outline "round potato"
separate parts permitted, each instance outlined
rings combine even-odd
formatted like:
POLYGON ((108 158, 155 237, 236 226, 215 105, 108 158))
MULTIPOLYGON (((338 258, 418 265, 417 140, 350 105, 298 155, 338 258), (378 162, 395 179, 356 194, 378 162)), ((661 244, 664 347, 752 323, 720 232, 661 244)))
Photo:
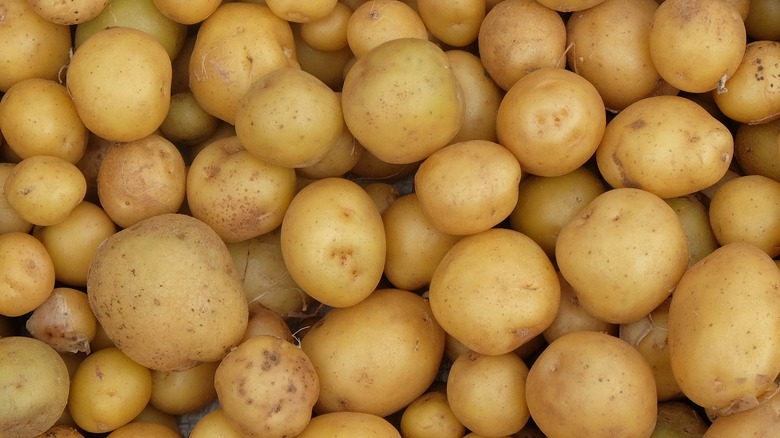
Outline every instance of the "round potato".
POLYGON ((51 293, 47 299, 35 309, 25 323, 25 327, 32 336, 48 344, 57 351, 61 353, 90 353, 90 342, 94 339, 97 329, 97 321, 90 308, 87 295, 83 291, 65 287, 56 287, 51 293))
POLYGON ((541 248, 527 236, 509 229, 493 228, 479 233, 464 237, 448 251, 433 274, 428 291, 431 308, 437 320, 446 331, 470 349, 481 354, 500 355, 514 350, 543 332, 555 319, 560 299, 560 285, 552 263, 541 248))
POLYGON ((270 9, 278 16, 290 22, 299 23, 307 23, 327 16, 335 7, 337 0, 312 0, 305 2, 301 2, 294 0, 266 0, 265 2, 270 9))
POLYGON ((108 434, 106 438, 133 438, 141 436, 153 438, 181 438, 182 435, 175 430, 167 426, 153 422, 133 421, 114 430, 108 434))
POLYGON ((244 438, 244 436, 233 423, 225 417, 224 412, 222 408, 217 408, 200 417, 191 431, 189 438, 212 438, 216 437, 223 438, 244 438))
POLYGON ((154 0, 154 4, 161 14, 179 23, 190 25, 199 23, 207 18, 219 7, 222 2, 218 0, 154 0))
POLYGON ((299 28, 302 40, 310 47, 315 50, 326 51, 338 51, 349 48, 347 37, 347 28, 348 22, 352 14, 352 10, 344 2, 336 2, 331 12, 324 17, 301 24, 299 28))
POLYGON ((376 288, 382 276, 386 255, 386 240, 381 216, 374 202, 362 188, 352 181, 340 178, 325 178, 311 183, 299 191, 288 207, 281 226, 281 248, 284 261, 293 280, 311 297, 332 307, 344 307, 351 306, 363 300, 376 288))
POLYGON ((187 370, 175 371, 163 371, 151 370, 152 388, 149 402, 154 408, 171 415, 179 415, 195 413, 207 407, 218 399, 214 386, 214 378, 219 362, 205 362, 187 370))
POLYGON ((432 390, 422 395, 406 407, 402 413, 399 426, 402 436, 408 438, 426 438, 432 436, 440 438, 462 438, 465 433, 465 427, 454 415, 447 399, 446 391, 440 391, 432 390))
POLYGON ((563 275, 558 271, 558 279, 560 283, 561 291, 560 304, 555 318, 551 324, 544 330, 542 334, 545 340, 550 343, 568 333, 576 331, 596 331, 605 333, 616 336, 619 334, 619 325, 603 321, 597 318, 592 315, 580 305, 576 292, 563 275))
POLYGON ((464 115, 463 124, 451 143, 469 140, 478 140, 497 141, 496 126, 496 117, 504 92, 489 76, 484 74, 484 68, 479 57, 472 53, 464 50, 449 50, 445 52, 463 93, 464 115))
POLYGON ((45 19, 54 23, 64 25, 71 25, 80 23, 91 19, 98 15, 105 7, 109 2, 109 0, 72 0, 65 2, 54 0, 27 0, 34 11, 45 19))
POLYGON ((326 436, 337 438, 349 438, 353 437, 372 438, 400 438, 401 436, 396 428, 387 420, 379 416, 371 414, 359 412, 334 412, 319 415, 313 418, 301 434, 296 436, 296 438, 315 438, 326 436))
POLYGON ((347 41, 351 51, 358 58, 362 57, 374 48, 388 41, 403 38, 414 38, 422 40, 428 40, 428 33, 424 22, 415 10, 407 3, 395 0, 368 0, 355 8, 347 23, 347 41))
POLYGON ((297 175, 305 178, 314 179, 320 179, 330 177, 338 177, 343 176, 353 169, 362 157, 365 150, 354 138, 350 131, 344 126, 341 133, 328 150, 320 159, 309 165, 295 169, 297 175))
POLYGON ((13 317, 20 316, 32 311, 44 302, 50 295, 55 285, 55 269, 51 258, 42 243, 28 233, 18 232, 9 232, 0 235, 0 264, 3 268, 4 274, 0 282, 0 314, 13 317))
POLYGON ((486 14, 486 5, 484 0, 461 0, 457 1, 445 0, 418 0, 417 5, 418 13, 430 33, 436 38, 445 44, 452 47, 464 47, 476 41, 480 26, 486 14))
POLYGON ((688 266, 688 244, 679 217, 669 205, 656 195, 639 189, 619 188, 607 191, 595 198, 562 228, 557 240, 555 252, 559 270, 575 290, 581 306, 598 319, 616 324, 634 321, 647 315, 669 296, 688 266))
POLYGON ((214 134, 219 124, 219 120, 201 108, 190 91, 181 91, 171 96, 171 101, 168 113, 160 126, 160 132, 162 136, 174 143, 187 145, 199 143, 206 140, 214 134))
POLYGON ((735 144, 735 158, 741 171, 745 174, 758 174, 780 181, 780 155, 778 147, 780 139, 780 119, 759 124, 752 124, 742 123, 738 125, 734 138, 735 144))

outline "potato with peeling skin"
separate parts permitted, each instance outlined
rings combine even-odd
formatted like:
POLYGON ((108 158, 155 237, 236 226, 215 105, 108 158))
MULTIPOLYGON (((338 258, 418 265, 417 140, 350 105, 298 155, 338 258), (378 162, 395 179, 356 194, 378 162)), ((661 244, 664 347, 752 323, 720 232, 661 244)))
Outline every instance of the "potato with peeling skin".
POLYGON ((59 352, 65 353, 90 352, 90 342, 94 339, 97 329, 97 321, 89 306, 87 295, 81 291, 65 287, 59 287, 54 289, 48 299, 34 310, 26 322, 26 327, 32 336, 47 343, 59 352))

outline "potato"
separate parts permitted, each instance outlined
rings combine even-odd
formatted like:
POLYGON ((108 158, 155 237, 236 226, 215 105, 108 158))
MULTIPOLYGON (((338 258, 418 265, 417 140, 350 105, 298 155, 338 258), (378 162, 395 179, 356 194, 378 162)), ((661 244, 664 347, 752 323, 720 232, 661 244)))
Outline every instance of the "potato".
POLYGON ((84 436, 76 429, 72 427, 64 425, 55 425, 42 434, 37 436, 36 438, 84 438, 84 436))
POLYGON ((80 118, 65 86, 51 80, 36 78, 31 78, 15 83, 0 99, 0 128, 7 143, 19 157, 26 158, 35 155, 52 155, 74 164, 81 159, 86 149, 89 135, 87 130, 80 118))
POLYGON ((87 146, 83 157, 75 164, 84 176, 87 183, 87 192, 84 199, 95 204, 99 203, 99 198, 97 188, 97 179, 100 166, 108 150, 118 145, 120 143, 101 138, 91 133, 90 134, 87 146))
POLYGON ((760 248, 773 258, 780 255, 780 182, 760 175, 747 175, 732 179, 718 188, 710 202, 709 211, 709 217, 713 232, 718 242, 722 245, 733 242, 741 242, 750 243, 760 248))
POLYGON ((5 92, 15 83, 27 78, 40 78, 52 80, 57 80, 64 66, 68 63, 71 46, 71 34, 69 26, 54 23, 38 15, 27 0, 10 0, 3 3, 3 17, 0 29, 0 46, 5 47, 0 56, 0 65, 5 66, 0 72, 0 92, 5 92))
POLYGON ((657 404, 655 384, 652 371, 641 355, 627 343, 613 336, 598 332, 581 331, 567 334, 553 342, 542 352, 530 368, 526 383, 526 400, 532 419, 545 435, 551 437, 648 437, 653 432, 657 416, 657 404))
POLYGON ((579 11, 591 8, 604 2, 606 0, 541 0, 540 3, 550 8, 560 12, 566 12, 579 11))
POLYGON ((330 177, 338 177, 343 176, 353 169, 361 158, 365 150, 354 138, 350 131, 344 126, 341 133, 328 150, 320 159, 309 165, 295 169, 297 175, 305 178, 314 179, 320 179, 330 177))
POLYGON ((148 422, 132 422, 116 429, 107 435, 107 438, 132 438, 142 436, 152 438, 181 438, 182 435, 176 431, 166 426, 160 424, 148 422))
POLYGON ((718 108, 729 118, 738 122, 752 124, 766 123, 780 118, 780 42, 774 41, 759 40, 748 43, 744 50, 744 54, 738 67, 726 84, 727 90, 713 95, 718 108))
POLYGON ((51 294, 55 284, 55 272, 52 260, 45 248, 39 241, 29 234, 21 232, 8 232, 0 235, 0 264, 3 268, 4 274, 0 283, 0 314, 13 317, 20 316, 32 311, 44 302, 51 294))
POLYGON ((421 161, 433 152, 447 145, 460 129, 464 118, 463 93, 444 51, 430 41, 416 38, 400 38, 383 43, 359 58, 346 75, 342 92, 342 103, 345 123, 356 139, 369 151, 381 160, 391 163, 406 164, 421 161))
POLYGON ((442 361, 444 348, 444 332, 434 317, 426 300, 410 292, 397 289, 382 289, 374 292, 361 302, 349 307, 333 309, 308 330, 301 340, 301 349, 309 356, 320 379, 320 394, 314 409, 319 414, 342 411, 354 411, 372 414, 383 417, 400 410, 422 395, 434 381, 442 361))
POLYGON ((771 436, 775 433, 777 426, 777 413, 780 408, 780 397, 776 393, 772 397, 757 406, 750 409, 732 414, 716 417, 703 436, 706 438, 725 438, 750 434, 754 436, 771 436))
POLYGON ((63 353, 90 353, 90 342, 95 338, 97 327, 97 321, 90 308, 87 295, 83 291, 65 287, 58 287, 53 289, 49 297, 35 309, 27 320, 25 326, 28 332, 35 338, 45 342, 57 351, 63 353))
POLYGON ((359 412, 332 412, 314 417, 311 421, 297 438, 315 438, 325 436, 329 436, 335 438, 349 438, 353 437, 374 438, 400 438, 401 436, 395 427, 388 421, 380 416, 359 412))
POLYGON ((616 188, 599 195, 562 228, 557 240, 555 252, 559 270, 575 290, 581 306, 598 319, 616 324, 634 321, 648 314, 666 299, 688 267, 688 244, 679 218, 672 208, 656 195, 639 189, 616 188))
POLYGON ((274 70, 258 78, 245 93, 235 113, 235 124, 237 137, 248 152, 269 164, 293 168, 310 165, 322 158, 341 135, 344 127, 340 101, 337 94, 313 75, 298 68, 287 67, 274 70))
POLYGON ((699 200, 693 196, 670 198, 665 200, 675 211, 679 217, 685 233, 688 244, 689 262, 689 267, 719 247, 720 246, 713 232, 710 224, 708 208, 699 200))
POLYGON ((320 382, 312 362, 303 350, 288 342, 272 336, 260 335, 247 340, 234 349, 220 362, 214 377, 214 384, 220 404, 226 417, 247 437, 269 437, 296 436, 307 426, 312 414, 312 408, 319 394, 320 382))
POLYGON ((384 182, 371 182, 362 186, 362 187, 375 203, 380 214, 384 214, 384 211, 393 203, 398 200, 401 195, 394 185, 384 182))
POLYGON ((380 159, 376 155, 365 149, 358 161, 351 169, 350 173, 356 180, 367 180, 377 182, 389 183, 398 181, 415 172, 419 166, 419 162, 409 163, 389 163, 380 159))
POLYGON ((408 438, 425 438, 433 436, 439 438, 462 438, 465 433, 465 427, 454 415, 447 399, 446 391, 441 391, 432 390, 419 397, 405 408, 402 413, 399 426, 402 436, 408 438))
POLYGON ((414 176, 414 186, 423 214, 439 232, 456 235, 469 235, 484 231, 497 225, 509 216, 517 203, 519 186, 521 175, 521 165, 508 149, 496 143, 484 140, 472 140, 451 144, 433 153, 422 162, 414 176))
POLYGON ((350 64, 356 60, 348 46, 342 48, 338 50, 330 51, 319 50, 311 46, 303 39, 302 30, 302 25, 292 27, 296 49, 296 57, 301 69, 313 75, 333 90, 341 90, 343 84, 345 73, 345 68, 350 64))
POLYGON ((660 4, 654 15, 649 34, 649 45, 651 57, 654 65, 663 79, 674 87, 687 92, 704 92, 717 89, 722 90, 724 85, 737 69, 744 53, 746 37, 745 25, 737 9, 726 1, 694 0, 667 0, 660 4))
POLYGON ((163 371, 151 370, 152 388, 149 403, 155 408, 164 413, 172 415, 180 415, 198 412, 216 401, 217 395, 214 386, 214 377, 219 361, 202 363, 190 369, 178 371, 163 371))
POLYGON ((460 129, 456 135, 451 141, 452 143, 469 140, 486 140, 496 142, 497 138, 495 122, 497 114, 504 92, 489 76, 484 74, 484 68, 479 57, 465 50, 449 50, 445 52, 463 93, 464 119, 460 129))
POLYGON ((26 220, 17 212, 10 205, 5 194, 4 186, 7 179, 16 164, 4 162, 0 164, 0 234, 4 234, 10 232, 18 232, 27 233, 33 229, 34 225, 26 220))
POLYGON ((682 196, 702 190, 717 182, 725 173, 731 164, 734 150, 734 140, 728 128, 694 102, 679 96, 654 96, 635 102, 615 116, 607 125, 603 138, 596 152, 597 164, 603 178, 613 187, 631 187, 643 189, 664 198, 682 196))
POLYGON ((526 74, 511 86, 502 100, 497 113, 496 124, 498 142, 512 152, 519 161, 523 171, 540 176, 560 176, 573 171, 587 162, 596 150, 603 136, 606 124, 604 103, 595 87, 583 77, 562 68, 545 67, 526 74))
POLYGON ((244 435, 225 417, 223 409, 218 407, 207 413, 198 419, 191 431, 189 438, 244 438, 244 435))
POLYGON ((186 178, 187 203, 192 216, 210 225, 225 242, 238 242, 254 238, 269 232, 280 226, 286 210, 296 193, 296 174, 292 168, 272 164, 267 161, 258 158, 247 150, 236 135, 215 141, 207 145, 196 155, 187 171, 186 178))
POLYGON ((464 47, 476 41, 480 26, 486 14, 486 5, 484 0, 462 0, 458 1, 430 0, 417 0, 418 12, 427 29, 432 35, 445 44, 454 47, 464 47))
MULTIPOLYGON (((164 426, 177 432, 179 428, 176 417, 170 414, 161 411, 156 408, 150 403, 146 405, 142 411, 128 424, 137 423, 152 423, 164 426)), ((157 430, 161 429, 155 428, 157 430)))
POLYGON ((560 286, 553 265, 540 247, 527 236, 509 229, 494 228, 464 237, 449 250, 435 270, 429 286, 429 296, 431 308, 436 319, 447 332, 473 351, 483 354, 500 355, 514 350, 538 335, 551 324, 556 315, 560 298, 560 286))
POLYGON ((0 337, 0 385, 3 389, 0 393, 0 426, 3 436, 22 438, 36 437, 51 428, 60 417, 65 409, 70 387, 70 381, 67 368, 63 360, 55 350, 43 342, 32 338, 18 336, 0 337))
POLYGON ((110 0, 73 0, 66 2, 51 0, 28 0, 29 4, 36 13, 48 21, 58 24, 65 25, 71 25, 80 23, 91 19, 98 15, 106 6, 110 0))
POLYGON ((71 389, 68 401, 68 409, 79 428, 91 433, 109 432, 128 423, 142 411, 149 401, 151 390, 151 377, 149 369, 135 362, 116 348, 106 348, 90 354, 80 363, 71 381, 71 389))
POLYGON ((332 9, 326 16, 303 23, 299 27, 300 35, 303 41, 314 50, 327 51, 339 51, 349 47, 347 39, 347 24, 352 14, 352 10, 345 4, 341 2, 336 2, 332 9))
POLYGON ((567 38, 571 47, 566 53, 568 64, 572 70, 586 79, 598 90, 607 109, 616 112, 621 111, 632 103, 653 94, 663 81, 652 62, 649 46, 649 35, 652 19, 659 4, 654 0, 606 0, 590 8, 574 12, 567 21, 567 38))
POLYGON ((146 137, 119 145, 108 150, 103 158, 98 172, 97 183, 98 196, 103 209, 119 227, 127 228, 143 220, 159 214, 176 213, 184 201, 186 189, 186 171, 184 159, 174 144, 158 134, 152 134, 146 137))
POLYGON ((738 125, 734 138, 735 144, 735 153, 734 157, 739 165, 740 170, 745 174, 758 174, 780 181, 780 154, 778 154, 778 141, 780 137, 780 119, 759 124, 750 124, 742 123, 738 125))
POLYGON ((204 20, 216 10, 222 2, 219 0, 199 0, 195 1, 191 0, 186 1, 180 0, 154 0, 154 4, 161 14, 179 23, 190 25, 198 23, 204 20))
POLYGON ((749 37, 754 40, 776 40, 780 39, 780 30, 774 24, 780 16, 780 8, 778 4, 771 0, 750 0, 749 7, 745 21, 746 30, 749 37))
POLYGON ((189 81, 191 90, 199 104, 205 111, 231 124, 235 123, 235 112, 242 98, 252 83, 270 71, 283 67, 297 67, 295 44, 289 23, 277 16, 265 5, 237 2, 223 3, 200 24, 189 64, 189 81))
POLYGON ((476 353, 468 353, 460 356, 453 363, 449 371, 447 382, 447 399, 454 415, 468 430, 487 436, 497 436, 510 435, 520 431, 530 418, 525 392, 528 368, 519 356, 510 352, 500 355, 483 355, 476 353))
POLYGON ((347 42, 353 54, 358 58, 362 57, 374 48, 385 42, 395 39, 408 38, 427 40, 428 34, 425 24, 416 11, 410 6, 402 1, 392 0, 368 0, 355 8, 347 23, 347 42))
POLYGON ((298 2, 294 0, 266 0, 265 2, 270 9, 278 16, 290 22, 301 23, 305 23, 322 18, 328 15, 335 7, 337 0, 321 0, 302 2, 298 2))
POLYGON ((696 408, 686 401, 678 401, 666 401, 658 403, 658 416, 653 436, 674 436, 683 432, 683 437, 700 438, 706 433, 709 423, 704 420, 697 411, 696 408))
POLYGON ((204 111, 199 105, 190 91, 182 91, 171 95, 171 101, 168 113, 160 126, 160 134, 173 143, 189 145, 198 143, 207 139, 216 131, 219 123, 218 119, 204 111))
POLYGON ((577 331, 597 331, 606 333, 615 336, 619 335, 619 325, 603 321, 595 317, 586 311, 580 304, 575 291, 571 285, 560 272, 557 272, 561 290, 560 304, 558 308, 556 317, 553 321, 542 333, 544 340, 550 343, 556 339, 570 332, 577 331))
POLYGON ((561 16, 555 11, 544 6, 535 0, 505 0, 490 8, 481 24, 477 40, 481 60, 488 74, 502 89, 507 90, 523 76, 537 69, 545 67, 565 67, 566 39, 566 26, 561 16))
POLYGON ((266 307, 259 304, 255 304, 250 307, 249 318, 247 328, 242 342, 252 337, 259 335, 270 335, 292 343, 296 341, 289 326, 283 317, 278 313, 266 307))
POLYGON ((138 363, 155 370, 180 370, 190 368, 200 363, 220 360, 243 336, 247 325, 248 310, 242 287, 229 252, 217 234, 202 221, 180 214, 163 214, 142 221, 111 236, 99 247, 91 266, 87 286, 91 306, 101 326, 121 350, 138 363))
POLYGON ((340 178, 326 178, 313 182, 298 192, 287 209, 281 227, 281 249, 285 264, 293 280, 309 295, 316 300, 333 307, 344 307, 351 306, 363 300, 376 288, 382 276, 386 255, 386 245, 384 229, 380 214, 374 202, 362 188, 354 182, 340 178))

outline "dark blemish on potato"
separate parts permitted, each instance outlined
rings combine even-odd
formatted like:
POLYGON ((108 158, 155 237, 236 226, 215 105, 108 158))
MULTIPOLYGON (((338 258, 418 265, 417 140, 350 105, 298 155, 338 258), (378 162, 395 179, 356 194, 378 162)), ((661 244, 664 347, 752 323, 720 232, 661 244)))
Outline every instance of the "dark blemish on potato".
POLYGON ((287 393, 294 394, 297 392, 297 387, 292 383, 290 383, 287 388, 287 393))
POLYGON ((626 126, 629 128, 633 130, 638 130, 642 128, 647 125, 647 122, 642 119, 638 119, 626 126))

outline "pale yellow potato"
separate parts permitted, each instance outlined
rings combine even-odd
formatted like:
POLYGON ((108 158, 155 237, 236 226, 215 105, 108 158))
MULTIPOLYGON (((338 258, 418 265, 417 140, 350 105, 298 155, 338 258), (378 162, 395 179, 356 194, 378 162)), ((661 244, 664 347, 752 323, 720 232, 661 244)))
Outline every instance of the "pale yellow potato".
POLYGON ((304 2, 293 0, 265 0, 265 4, 279 17, 289 22, 300 23, 307 23, 325 17, 332 12, 336 5, 337 0, 308 0, 304 2))
POLYGON ((499 144, 485 140, 470 140, 449 145, 431 154, 420 165, 414 177, 414 188, 424 215, 436 229, 443 233, 457 235, 469 235, 484 231, 497 225, 509 216, 518 201, 518 194, 521 175, 521 165, 510 151, 499 144))
POLYGON ((338 51, 349 47, 347 39, 347 24, 352 14, 352 10, 344 2, 336 2, 332 11, 323 17, 301 24, 299 29, 301 37, 306 44, 315 50, 328 51, 338 51))
POLYGON ((0 393, 0 429, 4 436, 20 438, 32 438, 44 433, 56 423, 65 410, 70 386, 70 380, 66 364, 56 351, 45 343, 33 338, 18 336, 0 337, 0 385, 3 389, 0 393))
POLYGON ((671 206, 677 214, 680 220, 688 242, 689 266, 691 266, 720 246, 715 235, 712 230, 709 217, 708 207, 694 196, 687 196, 664 199, 671 206))
POLYGON ((613 187, 631 187, 645 190, 664 198, 669 198, 686 195, 705 189, 718 181, 726 173, 732 161, 734 150, 733 136, 727 127, 696 103, 679 96, 654 96, 635 102, 619 113, 608 123, 600 145, 595 154, 598 167, 603 178, 613 187))
POLYGON ((568 333, 576 331, 594 331, 603 332, 612 335, 617 336, 619 332, 619 325, 603 321, 595 317, 580 305, 576 292, 563 275, 558 270, 557 274, 561 290, 560 304, 558 308, 556 316, 552 323, 543 331, 542 336, 548 344, 568 333))
POLYGON ((764 123, 756 124, 739 123, 734 136, 735 150, 734 157, 741 171, 745 174, 758 174, 780 181, 780 154, 778 148, 780 137, 780 119, 764 123))
POLYGON ((47 155, 56 156, 74 164, 81 159, 86 149, 89 133, 80 118, 65 86, 51 80, 36 78, 31 78, 15 83, 0 99, 0 128, 7 144, 21 159, 36 155, 47 155))
POLYGON ((386 245, 384 229, 380 214, 374 202, 362 188, 352 181, 340 178, 325 178, 311 183, 299 191, 288 207, 281 226, 281 248, 284 261, 292 278, 305 292, 316 300, 333 307, 344 307, 351 306, 363 300, 376 288, 382 276, 386 255, 386 245))
POLYGON ((274 70, 257 79, 243 96, 235 114, 235 125, 237 137, 249 153, 270 164, 292 168, 304 167, 320 160, 343 133, 344 123, 339 96, 324 83, 313 75, 298 68, 288 67, 274 70))
POLYGON ((655 384, 651 368, 640 354, 627 343, 613 336, 598 332, 580 331, 567 334, 550 344, 539 356, 530 368, 526 383, 526 401, 531 415, 536 424, 546 436, 578 438, 593 437, 650 437, 655 425, 657 416, 657 404, 655 384))
POLYGON ((401 436, 397 429, 387 420, 379 416, 367 413, 357 412, 332 412, 314 417, 301 434, 295 438, 315 438, 326 436, 337 438, 350 438, 354 437, 371 438, 400 438, 401 436))
POLYGON ((453 47, 464 47, 476 41, 480 26, 486 15, 486 5, 485 0, 417 0, 417 6, 418 14, 431 34, 446 45, 453 47))
POLYGON ((293 32, 296 49, 296 57, 301 69, 313 75, 334 90, 341 90, 344 81, 345 71, 348 65, 357 60, 348 46, 336 50, 328 51, 315 48, 311 46, 304 40, 302 32, 302 25, 298 26, 293 26, 293 32))
POLYGON ((498 142, 514 154, 524 171, 538 176, 560 176, 573 171, 587 162, 599 146, 606 127, 606 117, 603 100, 595 87, 583 77, 565 69, 547 66, 526 74, 511 86, 502 100, 497 113, 496 124, 498 142))
POLYGON ((145 423, 153 423, 165 426, 177 432, 179 428, 177 424, 177 420, 175 416, 164 412, 156 408, 150 403, 145 406, 145 407, 140 414, 139 414, 130 422, 132 423, 136 422, 145 423))
POLYGON ((609 0, 587 9, 572 13, 567 22, 567 37, 570 47, 566 54, 569 66, 572 70, 586 79, 598 90, 607 109, 617 112, 634 102, 653 94, 663 81, 652 63, 649 46, 649 36, 651 21, 659 4, 654 0, 609 0))
POLYGON ((519 432, 529 420, 530 415, 526 401, 526 381, 529 369, 521 358, 512 352, 499 355, 484 355, 476 353, 463 354, 453 362, 448 374, 447 385, 447 399, 454 415, 469 430, 485 436, 498 436, 509 435, 519 432))
POLYGON ((116 429, 107 435, 107 438, 133 438, 141 436, 149 438, 180 438, 183 436, 175 430, 167 426, 151 422, 146 422, 134 421, 116 429))
POLYGON ((568 12, 585 10, 596 6, 604 2, 606 0, 537 0, 543 5, 551 9, 561 12, 568 12))
POLYGON ((763 400, 761 404, 751 409, 729 415, 719 416, 714 419, 712 423, 703 435, 704 438, 728 438, 738 436, 771 436, 776 433, 777 423, 777 413, 780 408, 780 395, 775 394, 767 400, 763 400))
POLYGON ((26 220, 17 212, 11 206, 8 202, 4 189, 4 185, 7 178, 16 164, 4 162, 0 164, 0 234, 17 231, 18 232, 27 233, 33 229, 34 225, 26 220))
POLYGON ((110 0, 72 0, 64 2, 57 0, 27 0, 34 11, 43 18, 54 23, 64 25, 71 25, 80 23, 91 19, 98 15, 106 6, 110 0))
POLYGON ((469 51, 454 49, 445 52, 463 93, 464 118, 460 129, 451 142, 455 142, 480 139, 497 142, 496 125, 496 117, 499 106, 504 95, 504 91, 484 72, 484 68, 479 57, 469 51))
POLYGON ((575 290, 581 306, 598 319, 616 324, 634 321, 648 314, 666 299, 688 267, 688 243, 679 218, 673 209, 659 197, 649 192, 631 188, 619 188, 609 190, 595 198, 562 228, 557 240, 555 252, 559 270, 575 290))
POLYGON ((97 321, 91 310, 87 296, 83 291, 66 287, 56 287, 45 301, 35 309, 25 323, 25 327, 32 336, 46 343, 60 353, 90 353, 90 342, 94 339, 97 329, 97 321))
POLYGON ((723 88, 728 79, 734 74, 740 64, 745 49, 746 39, 745 25, 739 11, 732 5, 724 1, 696 0, 667 0, 660 4, 653 17, 649 34, 649 45, 651 57, 654 65, 663 79, 674 87, 684 91, 697 93, 723 88))
POLYGON ((85 438, 77 429, 67 425, 59 425, 59 424, 52 427, 42 434, 37 436, 36 438, 85 438))
POLYGON ((205 140, 215 133, 219 124, 219 120, 201 108, 189 90, 172 94, 169 110, 160 127, 160 134, 173 143, 187 145, 196 144, 205 140))
POLYGON ((477 234, 464 237, 448 251, 433 274, 428 291, 431 308, 437 320, 446 331, 470 349, 478 353, 498 355, 513 351, 543 332, 555 319, 560 299, 560 286, 554 267, 542 249, 528 237, 511 229, 493 228, 477 234))
POLYGON ((116 348, 106 348, 90 354, 80 363, 71 381, 71 387, 68 403, 68 409, 78 427, 90 433, 110 432, 128 423, 140 413, 148 403, 151 393, 151 377, 149 369, 137 363, 116 348))
POLYGON ((51 258, 54 265, 56 281, 75 287, 85 286, 87 282, 89 266, 100 244, 117 231, 117 226, 100 206, 83 200, 71 212, 65 220, 55 225, 45 226, 38 226, 33 229, 33 235, 43 244, 51 258))
POLYGON ((79 115, 87 128, 98 136, 110 140, 127 142, 145 137, 157 130, 167 115, 170 104, 170 91, 172 70, 170 58, 164 48, 155 38, 144 32, 133 28, 117 27, 98 31, 82 44, 72 57, 67 72, 67 87, 79 115))
POLYGON ((428 40, 428 32, 423 21, 415 10, 410 6, 402 1, 394 0, 370 0, 361 4, 354 10, 347 23, 347 42, 353 54, 358 58, 362 57, 374 48, 390 40, 402 38, 413 38, 423 40, 428 40))
POLYGON ((425 392, 436 378, 443 357, 444 345, 444 332, 435 319, 427 301, 418 295, 400 289, 382 289, 374 292, 361 302, 350 307, 333 309, 309 329, 300 341, 301 349, 309 356, 320 379, 320 394, 314 409, 317 414, 345 411, 357 411, 385 417, 407 406, 425 392))
POLYGON ((419 165, 419 161, 411 163, 390 163, 379 158, 368 150, 365 149, 358 161, 353 167, 350 172, 356 179, 377 182, 390 183, 398 181, 416 171, 419 165))
POLYGON ((362 187, 369 195, 375 203, 380 214, 384 214, 385 210, 393 203, 400 198, 401 195, 395 186, 386 182, 369 182, 362 186, 362 187))
POLYGON ((231 124, 235 122, 235 113, 242 97, 253 83, 268 72, 283 67, 297 67, 295 44, 290 24, 277 16, 266 5, 238 2, 224 2, 199 26, 194 47, 189 60, 189 85, 196 100, 205 111, 231 124))
POLYGON ((222 409, 218 407, 198 419, 190 433, 189 438, 244 438, 244 435, 226 418, 222 409))
POLYGON ((446 253, 462 236, 445 233, 440 231, 428 220, 423 211, 416 193, 411 193, 397 199, 389 205, 382 215, 386 234, 387 250, 384 274, 395 287, 408 290, 416 290, 428 285, 436 268, 446 253))
POLYGON ((545 67, 555 67, 564 68, 566 63, 566 26, 561 16, 555 11, 544 6, 535 0, 505 0, 490 8, 481 24, 478 36, 478 44, 480 57, 488 74, 502 89, 507 90, 519 79, 534 70, 545 67))
POLYGON ((0 92, 5 92, 15 83, 27 78, 40 78, 54 80, 59 78, 63 68, 68 63, 71 47, 71 30, 69 26, 51 22, 38 15, 27 0, 12 0, 4 2, 3 24, 0 28, 0 45, 4 48, 0 55, 0 65, 5 66, 0 71, 0 92))
POLYGON ((745 23, 747 35, 754 40, 776 40, 780 39, 780 30, 776 25, 778 19, 780 19, 780 6, 772 0, 750 0, 747 13, 745 17, 745 23))
POLYGON ((354 138, 350 131, 344 125, 341 134, 329 148, 325 155, 315 162, 307 166, 295 168, 296 174, 305 178, 314 179, 320 179, 328 177, 338 177, 343 176, 349 172, 358 162, 361 158, 365 150, 354 138))
POLYGON ((428 40, 412 38, 402 38, 385 42, 357 60, 345 77, 342 93, 342 104, 345 123, 356 139, 369 151, 383 161, 403 164, 417 162, 450 143, 461 127, 464 119, 463 92, 443 50, 428 40))
POLYGON ((260 335, 270 335, 292 343, 296 341, 288 324, 282 315, 260 304, 254 303, 250 307, 249 318, 246 331, 242 342, 252 337, 260 335))
POLYGON ((120 349, 138 363, 155 370, 180 370, 190 368, 202 362, 218 361, 243 338, 248 318, 248 308, 243 289, 229 252, 220 238, 208 225, 192 217, 181 214, 162 214, 142 221, 111 236, 99 247, 91 266, 87 286, 91 306, 101 326, 120 349))
POLYGON ((220 404, 227 419, 247 437, 297 436, 310 421, 313 407, 320 392, 320 381, 311 360, 302 349, 291 343, 272 336, 261 335, 250 338, 231 351, 219 364, 214 377, 214 385, 220 404))
POLYGON ((219 364, 218 360, 213 362, 205 362, 187 370, 173 371, 163 371, 151 370, 152 388, 149 402, 151 406, 166 414, 175 415, 193 414, 207 407, 218 399, 214 386, 214 375, 219 364))
POLYGON ((206 146, 196 155, 187 171, 186 178, 186 192, 187 204, 192 216, 210 225, 225 242, 238 242, 254 238, 272 231, 281 225, 286 210, 296 193, 296 174, 292 168, 271 164, 247 151, 238 137, 233 136, 214 141, 206 146))
POLYGON ((190 25, 202 22, 216 10, 222 2, 219 0, 153 0, 155 7, 159 10, 161 14, 179 23, 190 25))
POLYGON ((780 254, 780 182, 760 175, 746 175, 730 180, 719 187, 710 201, 709 210, 709 219, 714 234, 721 245, 734 242, 741 242, 753 244, 764 251, 772 258, 780 254))
POLYGON ((446 391, 431 390, 421 396, 411 403, 404 409, 400 419, 399 429, 403 437, 410 438, 426 438, 430 437, 445 438, 462 438, 465 433, 465 427, 454 415, 447 399, 446 391))
POLYGON ((714 251, 688 270, 676 287, 668 314, 668 335, 671 366, 677 383, 688 399, 718 415, 727 415, 754 407, 762 395, 771 393, 776 387, 774 380, 780 372, 780 316, 780 303, 777 299, 776 284, 780 283, 780 271, 772 259, 763 251, 754 245, 743 243, 729 243, 714 251))
POLYGON ((46 300, 51 294, 55 284, 55 272, 52 260, 42 243, 28 233, 18 232, 9 232, 0 235, 0 261, 5 274, 0 282, 0 314, 15 317, 32 311, 46 300))

